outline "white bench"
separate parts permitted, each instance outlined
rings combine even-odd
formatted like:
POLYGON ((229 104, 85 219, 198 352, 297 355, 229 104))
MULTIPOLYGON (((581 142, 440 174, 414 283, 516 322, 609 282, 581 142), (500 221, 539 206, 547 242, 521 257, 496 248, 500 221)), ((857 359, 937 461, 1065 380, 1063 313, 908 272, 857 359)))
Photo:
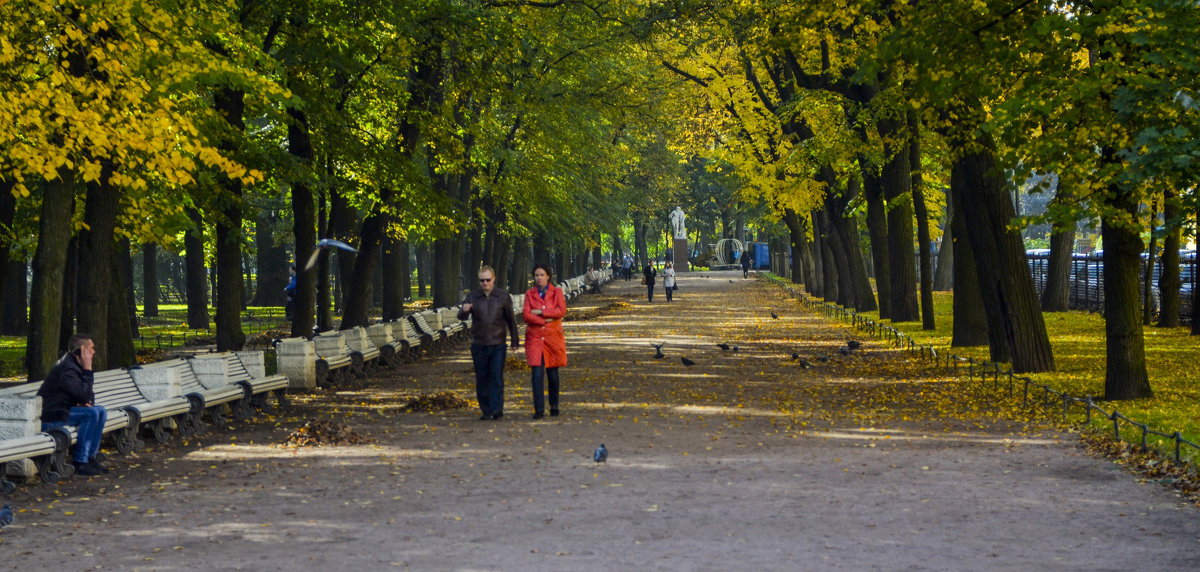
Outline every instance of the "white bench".
POLYGON ((180 436, 187 437, 194 433, 203 434, 208 429, 203 417, 207 411, 211 423, 218 427, 224 427, 227 422, 225 414, 231 407, 236 415, 243 416, 248 409, 249 395, 244 386, 229 384, 224 378, 209 374, 199 376, 187 359, 177 358, 142 366, 142 370, 152 370, 160 368, 172 368, 178 376, 180 384, 180 391, 190 402, 189 412, 183 416, 179 425, 180 436))
POLYGON ((355 327, 341 332, 346 340, 346 344, 352 354, 357 353, 362 363, 361 374, 380 371, 380 351, 370 338, 365 328, 355 327))
POLYGON ((430 315, 436 316, 435 312, 427 310, 409 315, 408 318, 421 340, 421 347, 426 348, 426 353, 433 353, 442 351, 447 346, 447 337, 445 332, 438 327, 434 327, 429 321, 430 315))
POLYGON ((181 418, 191 409, 187 398, 181 395, 181 387, 178 379, 171 380, 165 377, 149 377, 139 386, 130 372, 122 368, 95 372, 94 392, 97 404, 105 406, 111 419, 117 410, 128 416, 128 423, 124 431, 116 436, 116 445, 119 452, 126 454, 145 445, 138 434, 143 426, 151 427, 157 440, 162 443, 169 439, 168 429, 171 425, 173 416, 181 418))
POLYGON ((319 334, 312 338, 317 358, 316 367, 317 385, 322 387, 347 381, 354 370, 361 372, 361 361, 356 365, 349 349, 341 332, 333 331, 319 334))
POLYGON ((224 382, 228 384, 240 386, 249 399, 239 403, 243 408, 236 412, 242 417, 249 417, 252 412, 251 406, 256 405, 268 410, 271 406, 265 401, 264 397, 274 393, 280 405, 286 404, 285 392, 289 384, 288 378, 283 375, 266 376, 261 351, 244 351, 242 352, 225 352, 202 355, 189 359, 189 365, 200 380, 207 378, 216 383, 224 382))
POLYGON ((41 398, 36 395, 36 387, 41 383, 34 383, 35 388, 31 396, 22 385, 0 390, 0 491, 6 494, 15 490, 15 484, 7 478, 10 473, 26 479, 37 474, 44 483, 55 483, 62 477, 71 475, 74 469, 69 460, 69 447, 73 443, 75 434, 70 427, 59 427, 46 432, 41 431, 40 417, 42 405, 41 398))
POLYGON ((402 319, 400 320, 371 325, 367 329, 368 336, 380 352, 381 359, 387 367, 396 368, 402 363, 414 361, 417 356, 417 349, 421 342, 419 337, 408 320, 402 319))

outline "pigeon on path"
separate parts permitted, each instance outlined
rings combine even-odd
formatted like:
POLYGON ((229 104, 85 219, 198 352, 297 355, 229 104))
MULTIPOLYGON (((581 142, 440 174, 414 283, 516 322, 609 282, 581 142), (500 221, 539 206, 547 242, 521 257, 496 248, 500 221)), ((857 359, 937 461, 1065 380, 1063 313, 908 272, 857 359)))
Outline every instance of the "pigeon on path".
POLYGON ((824 363, 828 362, 830 360, 830 356, 829 355, 825 355, 817 358, 816 357, 817 361, 824 363))
POLYGON ((0 529, 12 524, 14 522, 15 518, 14 514, 9 504, 6 503, 0 511, 0 529))
POLYGON ((665 354, 662 352, 662 348, 665 342, 661 344, 650 344, 656 349, 656 353, 653 358, 660 359, 665 358, 665 354))
POLYGON ((847 344, 846 344, 849 349, 854 350, 860 349, 861 345, 861 341, 851 339, 847 340, 847 344))
POLYGON ((849 355, 852 353, 852 349, 848 347, 840 347, 838 351, 839 351, 840 354, 845 355, 849 355))
POLYGON ((723 350, 729 350, 730 348, 729 344, 723 342, 716 345, 720 348, 723 350))
POLYGON ((772 319, 778 319, 778 315, 773 311, 771 311, 771 315, 772 319))
POLYGON ((356 253, 357 249, 341 241, 334 239, 326 238, 318 241, 307 261, 303 269, 305 271, 311 270, 315 265, 318 259, 319 254, 322 249, 330 249, 335 248, 354 253, 356 253))
POLYGON ((595 449, 593 457, 595 463, 606 463, 608 451, 604 443, 602 443, 595 449))
POLYGON ((812 367, 812 364, 806 359, 801 358, 799 361, 799 365, 804 369, 808 369, 812 367))
POLYGON ((696 362, 685 357, 681 357, 681 361, 684 365, 689 367, 695 365, 696 362))

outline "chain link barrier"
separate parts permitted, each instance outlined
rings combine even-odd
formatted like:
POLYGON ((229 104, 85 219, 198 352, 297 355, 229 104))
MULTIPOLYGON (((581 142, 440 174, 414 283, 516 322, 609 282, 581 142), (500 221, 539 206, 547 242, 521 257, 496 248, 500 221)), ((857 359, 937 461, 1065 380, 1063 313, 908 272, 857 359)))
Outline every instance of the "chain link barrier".
POLYGON ((968 380, 991 381, 991 388, 994 393, 1006 388, 1008 398, 1014 398, 1019 386, 1023 406, 1038 405, 1043 411, 1061 416, 1062 424, 1072 424, 1073 411, 1082 409, 1082 425, 1091 426, 1094 412, 1112 421, 1112 439, 1121 443, 1123 426, 1134 430, 1135 435, 1140 433, 1140 447, 1143 452, 1150 451, 1149 437, 1156 436, 1169 439, 1173 446, 1171 453, 1176 463, 1184 463, 1184 446, 1192 450, 1186 457, 1190 460, 1200 451, 1200 445, 1183 438, 1180 431, 1163 432, 1124 415, 1115 408, 1110 412, 1097 405, 1092 396, 1074 396, 1034 381, 1026 376, 1018 376, 1010 369, 1002 369, 1001 364, 960 356, 947 352, 940 352, 934 347, 918 343, 910 336, 891 326, 862 315, 853 310, 811 297, 775 275, 769 278, 794 296, 804 307, 816 310, 827 317, 850 323, 857 330, 868 333, 882 341, 888 341, 895 347, 906 349, 911 354, 932 362, 934 367, 949 369, 953 375, 967 374, 968 380))

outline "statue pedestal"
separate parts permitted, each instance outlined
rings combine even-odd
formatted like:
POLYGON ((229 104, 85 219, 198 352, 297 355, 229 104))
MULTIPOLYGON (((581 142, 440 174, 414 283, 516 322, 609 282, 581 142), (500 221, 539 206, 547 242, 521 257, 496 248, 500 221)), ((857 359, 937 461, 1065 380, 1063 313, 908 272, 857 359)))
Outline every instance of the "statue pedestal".
POLYGON ((686 272, 690 270, 688 240, 686 239, 675 238, 673 246, 673 267, 676 272, 686 272))

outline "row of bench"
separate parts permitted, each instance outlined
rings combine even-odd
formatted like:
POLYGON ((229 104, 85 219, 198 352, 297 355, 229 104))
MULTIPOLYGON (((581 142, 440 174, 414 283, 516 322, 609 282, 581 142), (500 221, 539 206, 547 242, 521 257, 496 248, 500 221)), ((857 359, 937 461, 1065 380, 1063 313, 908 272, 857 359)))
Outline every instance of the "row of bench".
POLYGON ((310 340, 300 337, 276 340, 275 347, 280 372, 290 379, 292 388, 307 390, 336 385, 355 378, 360 379, 384 366, 392 368, 414 361, 422 355, 439 353, 459 342, 470 339, 470 321, 457 320, 458 306, 418 312, 397 320, 361 327, 320 333, 310 340))
MULTIPOLYGON (((205 432, 209 424, 224 427, 230 414, 239 419, 248 418, 256 408, 272 409, 271 396, 281 405, 286 403, 287 377, 280 375, 266 376, 264 354, 260 351, 216 353, 169 360, 126 369, 96 371, 94 385, 95 403, 108 409, 108 419, 103 431, 114 443, 118 451, 125 454, 144 446, 143 435, 149 434, 162 443, 175 435, 184 437, 205 432)), ((16 486, 6 478, 10 475, 28 478, 36 473, 44 482, 54 482, 73 473, 68 451, 77 438, 77 428, 69 426, 41 432, 41 398, 36 394, 42 382, 32 382, 0 389, 0 491, 9 492, 16 486)))
MULTIPOLYGON (((436 354, 470 338, 471 320, 461 321, 457 318, 461 305, 416 312, 402 318, 369 326, 321 333, 309 340, 299 337, 276 340, 275 347, 280 371, 291 380, 291 387, 306 390, 337 385, 355 378, 360 379, 384 366, 392 368, 414 361, 424 354, 436 354)), ((568 301, 577 298, 593 285, 583 275, 559 283, 568 301)), ((596 272, 593 282, 603 283, 611 279, 611 269, 596 272)), ((524 293, 512 295, 514 307, 519 315, 524 299, 524 293)))
MULTIPOLYGON (((271 410, 271 397, 284 406, 288 389, 311 389, 361 377, 385 367, 397 368, 424 355, 437 354, 470 338, 471 320, 458 320, 459 306, 419 311, 404 318, 360 328, 321 333, 311 340, 296 338, 277 340, 276 351, 280 375, 266 376, 264 354, 260 351, 223 352, 169 360, 125 369, 114 369, 95 372, 95 402, 109 410, 104 433, 122 455, 145 446, 144 435, 161 441, 204 433, 210 425, 225 427, 231 414, 236 420, 250 417, 256 409, 271 410)), ((77 438, 77 428, 68 426, 41 431, 41 398, 37 396, 41 381, 0 389, 0 492, 10 493, 16 485, 6 477, 11 475, 27 479, 36 474, 43 482, 51 483, 74 472, 68 451, 77 438)), ((581 276, 559 283, 568 299, 578 298, 591 284, 581 276)), ((611 271, 605 270, 592 283, 611 280, 611 271)), ((524 294, 512 295, 519 316, 524 294)))

